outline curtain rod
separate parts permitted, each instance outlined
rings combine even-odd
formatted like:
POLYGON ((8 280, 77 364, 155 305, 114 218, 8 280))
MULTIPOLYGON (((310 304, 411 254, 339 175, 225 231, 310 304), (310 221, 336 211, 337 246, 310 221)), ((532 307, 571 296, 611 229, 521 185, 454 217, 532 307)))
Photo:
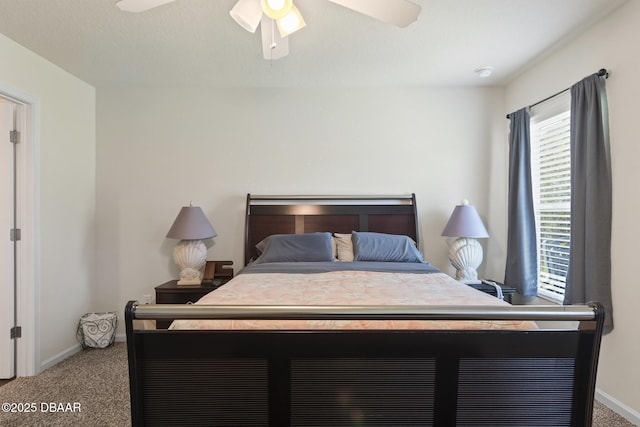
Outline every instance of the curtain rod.
MULTIPOLYGON (((571 88, 567 88, 565 89, 560 91, 542 100, 528 106, 530 108, 531 108, 544 102, 560 94, 565 92, 571 88)), ((597 72, 597 76, 608 78, 608 73, 607 69, 603 68, 597 72)), ((508 113, 506 116, 507 120, 511 117, 508 113)))

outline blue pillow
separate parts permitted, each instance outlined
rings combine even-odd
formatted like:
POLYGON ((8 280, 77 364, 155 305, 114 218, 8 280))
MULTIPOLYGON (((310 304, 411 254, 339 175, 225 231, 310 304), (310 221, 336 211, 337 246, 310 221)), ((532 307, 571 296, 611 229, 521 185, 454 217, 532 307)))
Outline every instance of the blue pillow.
POLYGON ((407 236, 368 232, 354 232, 352 234, 352 238, 354 249, 354 261, 371 261, 394 262, 424 263, 425 260, 412 239, 407 236))
POLYGON ((319 233, 291 234, 281 234, 271 235, 256 245, 261 253, 255 262, 256 264, 274 262, 318 262, 333 261, 332 241, 331 234, 327 232, 319 233))

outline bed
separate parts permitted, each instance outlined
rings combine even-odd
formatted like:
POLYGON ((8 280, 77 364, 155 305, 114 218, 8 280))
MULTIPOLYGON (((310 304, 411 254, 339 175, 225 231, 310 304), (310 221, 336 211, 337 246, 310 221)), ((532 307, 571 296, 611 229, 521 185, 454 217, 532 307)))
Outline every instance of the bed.
POLYGON ((132 421, 134 425, 290 426, 569 425, 590 425, 598 355, 604 314, 600 305, 561 307, 516 307, 455 281, 426 262, 417 248, 419 242, 415 196, 248 196, 246 208, 245 267, 236 278, 192 305, 141 305, 131 300, 125 309, 131 394, 132 421), (139 330, 133 328, 133 319, 176 319, 169 330, 139 330), (551 330, 537 327, 536 321, 554 321, 562 325, 551 330))

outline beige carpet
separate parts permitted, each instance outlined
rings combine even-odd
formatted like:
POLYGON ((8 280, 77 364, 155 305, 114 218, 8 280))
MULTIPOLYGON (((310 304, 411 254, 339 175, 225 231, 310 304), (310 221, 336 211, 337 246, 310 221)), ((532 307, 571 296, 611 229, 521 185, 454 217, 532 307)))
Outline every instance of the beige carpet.
POLYGON ((36 413, 0 413, 0 426, 88 426, 131 426, 126 347, 125 343, 117 343, 106 349, 86 350, 78 353, 55 366, 34 377, 22 377, 14 380, 0 388, 0 402, 36 403, 36 413), (71 404, 72 410, 74 403, 80 403, 80 412, 51 412, 49 403, 71 404), (41 404, 45 405, 46 412, 42 411, 41 404))
MULTIPOLYGON (((0 402, 11 402, 32 408, 35 403, 36 413, 0 413, 0 427, 11 426, 88 426, 114 427, 130 425, 130 410, 126 348, 125 343, 117 343, 112 347, 101 350, 85 350, 34 377, 18 378, 0 387, 0 402), (69 412, 51 411, 55 409, 69 410, 69 412)), ((604 406, 596 402, 593 426, 600 427, 614 427, 633 426, 629 422, 604 406)))

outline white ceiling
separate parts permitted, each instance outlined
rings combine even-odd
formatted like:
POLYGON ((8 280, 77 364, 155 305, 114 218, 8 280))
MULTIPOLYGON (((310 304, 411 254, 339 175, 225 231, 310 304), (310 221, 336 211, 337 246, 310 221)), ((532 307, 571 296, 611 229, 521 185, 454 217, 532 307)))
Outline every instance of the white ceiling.
POLYGON ((114 5, 116 0, 0 0, 0 32, 80 78, 97 87, 118 86, 262 86, 457 85, 493 85, 504 84, 551 49, 561 44, 628 0, 413 0, 423 7, 418 21, 403 29, 388 25, 324 0, 294 0, 308 25, 290 37, 290 55, 277 61, 267 61, 262 58, 260 31, 251 34, 239 27, 227 14, 237 0, 180 0, 140 14, 123 13, 114 5), (475 67, 491 65, 496 69, 491 77, 482 80, 473 73, 475 67))

